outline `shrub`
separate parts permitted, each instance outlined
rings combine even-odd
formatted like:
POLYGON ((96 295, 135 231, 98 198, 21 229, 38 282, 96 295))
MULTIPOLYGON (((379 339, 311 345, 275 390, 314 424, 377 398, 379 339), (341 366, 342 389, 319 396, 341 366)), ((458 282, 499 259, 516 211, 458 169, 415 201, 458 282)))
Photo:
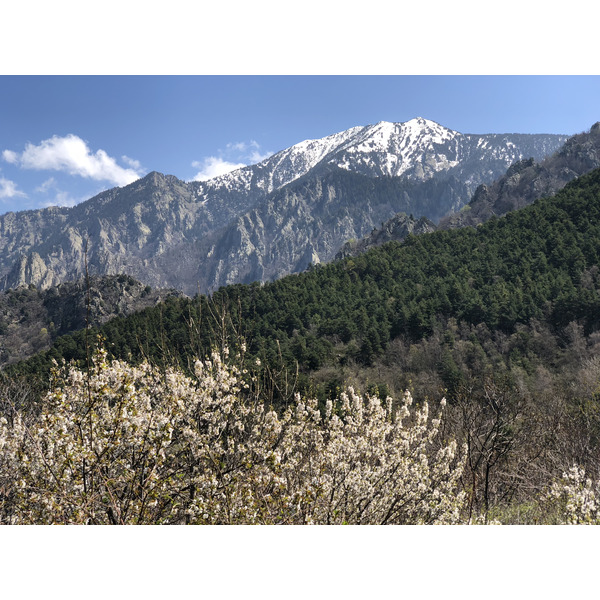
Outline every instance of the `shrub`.
POLYGON ((227 351, 195 364, 195 377, 186 377, 178 370, 161 371, 147 363, 135 367, 121 361, 109 361, 102 349, 94 357, 88 374, 74 367, 54 370, 52 385, 35 418, 16 410, 0 418, 0 516, 3 523, 86 523, 90 524, 227 523, 351 524, 382 523, 458 523, 465 496, 458 489, 463 463, 457 457, 457 443, 442 444, 439 440, 440 417, 430 419, 427 402, 415 410, 408 392, 395 409, 391 398, 363 397, 350 388, 319 411, 316 400, 296 396, 294 403, 280 415, 251 392, 249 373, 228 360, 227 351))

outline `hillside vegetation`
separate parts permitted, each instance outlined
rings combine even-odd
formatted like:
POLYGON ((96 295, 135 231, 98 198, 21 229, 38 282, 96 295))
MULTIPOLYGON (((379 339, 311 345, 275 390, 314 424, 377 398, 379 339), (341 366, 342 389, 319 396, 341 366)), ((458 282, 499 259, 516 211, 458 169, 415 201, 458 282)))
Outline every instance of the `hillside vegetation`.
MULTIPOLYGON (((109 350, 115 357, 164 359, 165 350, 180 359, 208 351, 222 333, 243 334, 253 355, 271 362, 281 355, 290 367, 298 361, 301 371, 308 372, 327 364, 355 361, 367 366, 384 353, 390 342, 400 337, 416 344, 432 335, 445 320, 452 319, 458 324, 508 335, 535 320, 555 333, 575 322, 587 337, 600 327, 599 267, 600 239, 600 170, 572 182, 553 198, 540 199, 533 205, 491 221, 477 229, 467 228, 408 237, 403 244, 392 242, 361 255, 267 284, 235 285, 222 288, 209 297, 172 298, 158 306, 121 319, 112 320, 99 330, 110 344, 109 350)), ((51 350, 27 363, 32 367, 53 358, 83 358, 83 333, 59 339, 51 350)))
POLYGON ((177 298, 87 331, 58 338, 51 349, 6 371, 47 381, 52 359, 75 359, 83 368, 89 360, 98 332, 110 356, 139 364, 146 358, 163 370, 176 364, 192 375, 197 357, 207 357, 215 347, 243 353, 260 388, 260 399, 280 412, 294 403, 294 392, 317 399, 322 410, 350 384, 361 393, 384 400, 389 392, 398 399, 407 388, 419 399, 437 402, 444 394, 449 399, 440 441, 458 440, 458 458, 464 467, 457 480, 466 497, 462 509, 469 520, 479 514, 510 522, 546 522, 539 500, 565 472, 585 487, 580 468, 595 477, 599 470, 600 411, 597 403, 600 387, 600 169, 569 183, 560 193, 480 226, 408 237, 403 244, 392 242, 354 257, 265 284, 224 286, 210 297, 177 298))

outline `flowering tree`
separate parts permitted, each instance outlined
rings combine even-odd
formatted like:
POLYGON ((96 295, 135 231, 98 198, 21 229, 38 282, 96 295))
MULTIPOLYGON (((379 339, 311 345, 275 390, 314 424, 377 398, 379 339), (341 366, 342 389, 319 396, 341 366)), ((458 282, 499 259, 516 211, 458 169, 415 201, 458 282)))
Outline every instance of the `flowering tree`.
POLYGON ((548 499, 551 504, 557 505, 559 518, 563 524, 600 524, 600 483, 592 481, 581 467, 575 465, 562 475, 562 479, 553 483, 548 494, 548 499))
POLYGON ((105 351, 98 351, 88 374, 73 367, 55 372, 51 390, 43 400, 39 416, 27 417, 19 411, 0 417, 0 514, 3 523, 318 523, 458 523, 465 495, 457 490, 464 463, 457 458, 457 443, 439 444, 440 417, 430 419, 426 402, 415 410, 408 392, 396 409, 390 399, 364 398, 350 389, 320 411, 316 400, 296 397, 294 404, 280 415, 249 392, 248 374, 215 352, 210 360, 196 362, 194 378, 175 370, 162 372, 146 363, 135 367, 120 361, 108 362, 105 351))

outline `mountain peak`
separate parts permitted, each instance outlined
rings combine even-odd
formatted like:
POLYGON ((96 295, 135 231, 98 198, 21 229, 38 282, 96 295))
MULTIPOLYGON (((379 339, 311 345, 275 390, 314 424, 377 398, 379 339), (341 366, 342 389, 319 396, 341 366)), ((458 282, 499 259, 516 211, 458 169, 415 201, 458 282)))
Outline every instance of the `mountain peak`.
POLYGON ((392 127, 403 126, 401 125, 412 127, 431 128, 442 127, 443 129, 447 129, 436 122, 426 118, 419 116, 413 118, 403 122, 395 122, 383 120, 377 122, 373 127, 392 127))
POLYGON ((184 183, 175 176, 174 175, 166 174, 156 171, 152 171, 139 180, 136 180, 145 183, 150 183, 159 186, 170 183, 170 184, 177 183, 184 183))
POLYGON ((443 140, 447 140, 461 134, 436 122, 422 117, 416 117, 402 124, 404 129, 410 132, 417 133, 426 133, 443 140))
POLYGON ((263 161, 205 181, 185 182, 155 170, 128 186, 108 190, 71 210, 50 213, 38 211, 0 217, 0 287, 6 287, 12 271, 20 282, 43 286, 80 277, 84 263, 84 240, 89 240, 88 266, 92 274, 124 272, 154 287, 176 287, 194 293, 241 281, 266 280, 303 268, 308 262, 329 261, 346 239, 361 238, 399 211, 436 220, 467 203, 479 184, 491 182, 517 160, 533 156, 537 161, 557 149, 565 140, 559 136, 463 135, 420 116, 403 123, 381 122, 375 125, 357 126, 319 139, 302 142, 268 157, 263 161), (22 262, 20 253, 29 258, 22 262))
POLYGON ((419 116, 409 120, 404 123, 406 125, 425 127, 430 127, 435 126, 439 127, 441 126, 437 123, 419 116))

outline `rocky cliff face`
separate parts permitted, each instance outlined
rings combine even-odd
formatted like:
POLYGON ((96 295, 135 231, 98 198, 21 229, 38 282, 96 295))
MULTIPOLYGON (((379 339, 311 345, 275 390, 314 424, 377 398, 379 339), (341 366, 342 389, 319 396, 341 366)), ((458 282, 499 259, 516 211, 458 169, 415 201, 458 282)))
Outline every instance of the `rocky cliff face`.
POLYGON ((532 158, 520 161, 512 165, 505 175, 490 184, 483 184, 477 188, 471 201, 459 212, 442 219, 439 226, 443 229, 470 225, 474 226, 484 222, 493 216, 499 216, 532 203, 539 198, 553 195, 565 186, 571 180, 600 166, 600 122, 592 126, 590 131, 573 136, 555 153, 539 161, 532 158))
POLYGON ((91 275, 126 273, 153 287, 175 287, 190 293, 210 290, 227 283, 266 280, 303 269, 312 262, 331 260, 345 240, 362 237, 400 211, 437 220, 450 211, 464 206, 479 183, 489 183, 517 159, 530 156, 540 159, 563 144, 564 136, 542 135, 464 135, 422 118, 403 123, 382 123, 348 130, 322 139, 305 141, 274 155, 264 161, 205 182, 186 182, 155 172, 123 188, 111 189, 73 208, 53 208, 0 215, 0 289, 32 284, 44 289, 62 282, 84 277, 86 261, 91 275))
POLYGON ((391 241, 396 241, 401 242, 410 235, 417 235, 434 232, 437 228, 435 224, 424 216, 418 219, 404 213, 399 213, 383 224, 381 228, 376 228, 368 235, 359 240, 350 240, 342 246, 335 256, 335 260, 339 260, 364 253, 371 248, 379 246, 391 241))
POLYGON ((189 185, 174 177, 152 173, 146 177, 124 188, 114 188, 70 209, 49 209, 19 213, 9 213, 0 217, 0 272, 2 276, 2 289, 30 283, 45 288, 67 280, 75 280, 84 276, 86 259, 91 274, 114 274, 123 273, 144 275, 145 261, 175 244, 194 239, 211 229, 214 217, 198 204, 189 185))
MULTIPOLYGON (((332 261, 345 241, 364 237, 400 211, 410 213, 420 210, 438 215, 438 211, 448 210, 457 194, 448 192, 454 187, 462 191, 464 185, 454 180, 441 183, 430 180, 422 183, 396 178, 372 178, 329 166, 317 174, 308 175, 272 194, 266 200, 225 228, 209 235, 194 245, 195 263, 201 266, 196 272, 187 274, 203 290, 214 290, 221 286, 237 282, 268 281, 290 273, 300 272, 312 264, 332 261)), ((158 268, 165 271, 166 265, 178 263, 173 253, 167 253, 160 260, 166 261, 158 268)))

